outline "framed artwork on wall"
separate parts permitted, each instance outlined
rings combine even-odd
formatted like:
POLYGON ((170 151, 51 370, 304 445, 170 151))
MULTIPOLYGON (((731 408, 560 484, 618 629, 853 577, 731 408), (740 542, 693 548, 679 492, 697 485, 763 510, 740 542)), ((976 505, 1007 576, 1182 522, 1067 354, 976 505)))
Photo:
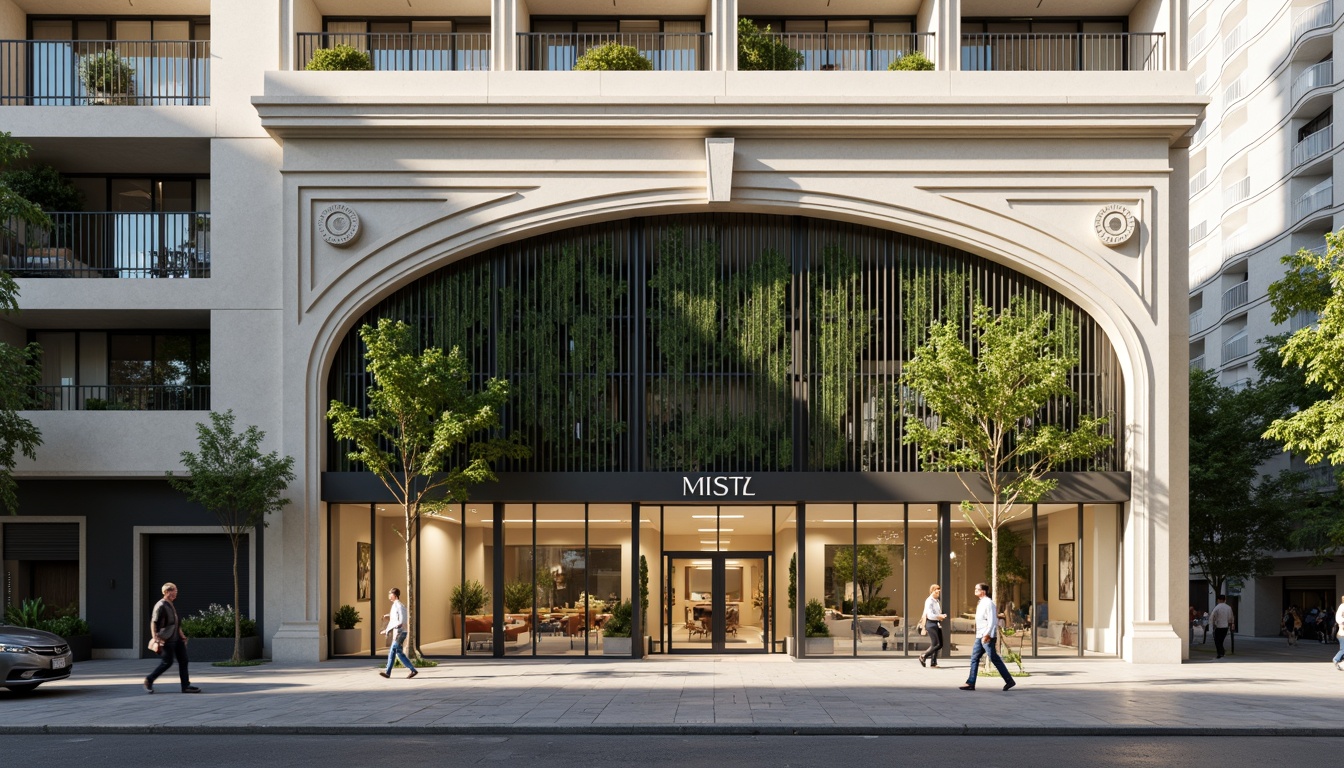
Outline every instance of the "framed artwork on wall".
POLYGON ((1059 600, 1070 601, 1075 600, 1075 566, 1075 542, 1059 543, 1059 600))
POLYGON ((371 570, 371 544, 367 542, 357 542, 357 562, 356 566, 357 580, 357 601, 369 601, 371 570))

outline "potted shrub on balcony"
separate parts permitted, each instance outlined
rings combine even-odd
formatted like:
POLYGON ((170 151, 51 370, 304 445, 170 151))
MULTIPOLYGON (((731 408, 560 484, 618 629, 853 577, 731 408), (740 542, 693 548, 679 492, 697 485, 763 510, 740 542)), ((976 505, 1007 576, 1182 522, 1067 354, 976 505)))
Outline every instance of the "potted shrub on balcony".
POLYGON ((133 104, 135 87, 134 82, 135 71, 126 59, 122 58, 115 50, 109 48, 80 58, 78 69, 80 78, 88 92, 88 103, 100 105, 122 105, 133 104))
POLYGON ((602 651, 603 655, 632 656, 632 605, 630 601, 622 601, 612 608, 610 617, 605 622, 602 630, 604 639, 602 651))
POLYGON ((490 602, 490 594, 478 580, 468 580, 453 589, 450 598, 450 605, 458 637, 465 637, 463 630, 463 617, 479 613, 484 606, 490 602))
POLYGON ((889 71, 933 71, 935 67, 932 61, 927 58, 922 52, 916 51, 911 51, 892 61, 888 68, 889 71))
POLYGON ((634 47, 612 42, 588 50, 577 59, 573 69, 585 71, 651 71, 653 67, 652 62, 634 47))
POLYGON ((361 632, 356 627, 362 620, 362 616, 354 606, 346 604, 339 607, 333 615, 333 622, 337 628, 334 632, 333 639, 333 654, 338 655, 345 655, 356 654, 360 652, 362 643, 361 632))
POLYGON ((796 71, 802 66, 804 58, 802 53, 793 49, 781 38, 770 34, 770 26, 766 25, 764 29, 758 28, 750 18, 740 18, 738 26, 738 70, 743 71, 796 71))
POLYGON ((372 62, 368 54, 348 45, 341 44, 326 48, 317 49, 305 67, 306 71, 370 71, 374 69, 372 62))
MULTIPOLYGON (((196 614, 181 618, 181 631, 189 640, 189 653, 192 661, 229 661, 233 656, 235 641, 235 612, 232 606, 222 606, 218 604, 212 604, 196 614)), ((251 660, 260 658, 262 650, 261 638, 257 635, 255 620, 241 617, 239 624, 241 635, 239 651, 242 660, 251 660)))
POLYGON ((834 654, 834 641, 825 622, 825 609, 819 600, 813 599, 808 601, 805 607, 805 645, 807 655, 834 654))

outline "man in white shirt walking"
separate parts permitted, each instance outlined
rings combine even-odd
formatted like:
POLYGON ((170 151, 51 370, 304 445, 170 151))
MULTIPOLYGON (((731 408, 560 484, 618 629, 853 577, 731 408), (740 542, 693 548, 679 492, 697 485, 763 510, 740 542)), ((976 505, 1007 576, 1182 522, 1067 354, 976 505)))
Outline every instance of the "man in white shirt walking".
POLYGON ((1333 662, 1337 669, 1344 671, 1344 666, 1341 666, 1341 662, 1344 662, 1344 596, 1341 596, 1341 602, 1335 614, 1335 630, 1340 646, 1340 651, 1333 657, 1333 662))
POLYGON ((408 635, 407 612, 404 605, 399 599, 400 594, 399 589, 394 587, 389 590, 388 598, 393 602, 389 614, 383 615, 388 622, 382 633, 389 636, 392 641, 385 670, 378 673, 385 678, 389 678, 395 661, 398 660, 409 670, 408 679, 417 676, 418 672, 404 653, 402 647, 408 635))
POLYGON ((968 680, 959 690, 975 691, 979 662, 987 652, 991 662, 1004 680, 1003 691, 1011 690, 1016 684, 995 647, 998 631, 997 609, 990 595, 988 584, 980 583, 975 586, 975 593, 979 601, 976 612, 976 638, 972 653, 968 680))
POLYGON ((1225 595, 1219 594, 1217 598, 1217 603, 1209 615, 1209 621, 1214 631, 1214 641, 1216 652, 1216 660, 1224 658, 1225 653, 1224 642, 1230 629, 1235 627, 1235 621, 1231 607, 1227 604, 1225 595))

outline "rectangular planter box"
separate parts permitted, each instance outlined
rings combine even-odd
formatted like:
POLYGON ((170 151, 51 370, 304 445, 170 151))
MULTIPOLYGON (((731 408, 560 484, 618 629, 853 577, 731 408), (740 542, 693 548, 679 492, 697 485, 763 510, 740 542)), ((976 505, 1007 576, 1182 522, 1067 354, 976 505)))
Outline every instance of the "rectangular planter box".
POLYGON ((805 647, 807 656, 835 654, 835 639, 832 637, 818 637, 816 638, 805 638, 805 647))
POLYGON ((630 657, 633 651, 632 637, 604 637, 602 640, 602 654, 606 655, 630 657))
MULTIPOLYGON (((188 657, 191 662, 202 662, 225 661, 231 660, 234 642, 234 638, 191 638, 187 644, 188 657)), ((241 638, 242 657, 246 660, 261 658, 262 648, 262 642, 259 636, 241 638)))

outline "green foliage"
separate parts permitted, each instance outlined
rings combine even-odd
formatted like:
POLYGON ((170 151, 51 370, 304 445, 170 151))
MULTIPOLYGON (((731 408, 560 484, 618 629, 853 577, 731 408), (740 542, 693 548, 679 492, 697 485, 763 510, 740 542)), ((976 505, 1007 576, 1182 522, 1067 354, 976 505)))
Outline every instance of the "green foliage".
MULTIPOLYGON (((8 183, 10 168, 14 163, 27 157, 30 151, 29 145, 12 139, 9 132, 0 132, 0 223, 7 227, 9 220, 14 219, 35 228, 50 228, 53 223, 37 202, 30 200, 8 183)), ((18 307, 12 302, 17 290, 7 276, 0 272, 0 309, 14 310, 18 307)), ((7 234, 14 233, 6 229, 7 234)))
POLYGON ((797 556, 795 552, 791 557, 788 570, 788 606, 791 613, 796 609, 797 573, 797 556))
POLYGON ((787 377, 791 352, 787 330, 787 287, 791 276, 785 256, 771 249, 726 282, 719 278, 720 258, 718 246, 711 241, 689 242, 683 230, 671 229, 660 239, 649 282, 651 290, 649 319, 664 375, 652 378, 649 441, 654 467, 693 472, 748 456, 759 461, 762 469, 787 469, 792 463, 792 442, 787 436, 791 417, 792 399, 787 377), (728 404, 708 407, 702 394, 721 384, 707 381, 703 375, 736 369, 753 375, 743 385, 754 407, 728 404))
POLYGON ((1322 389, 1320 397, 1301 410, 1274 420, 1265 431, 1265 436, 1280 442, 1286 449, 1303 456, 1311 463, 1326 461, 1335 466, 1344 465, 1344 291, 1337 290, 1344 278, 1344 233, 1326 233, 1327 250, 1323 255, 1303 249, 1282 259, 1287 268, 1286 276, 1269 286, 1269 297, 1274 309, 1272 321, 1281 325, 1300 310, 1319 314, 1318 322, 1294 332, 1281 347, 1282 365, 1301 368, 1305 385, 1322 389))
POLYGON ((90 634, 91 630, 87 622, 78 616, 61 616, 40 622, 37 628, 60 636, 64 638, 68 638, 90 634))
POLYGON ((593 470, 608 469, 617 459, 618 437, 627 430, 627 424, 611 406, 610 386, 620 367, 622 343, 611 320, 627 309, 628 282, 619 278, 610 242, 567 246, 541 263, 526 288, 506 288, 501 294, 501 314, 517 323, 512 333, 500 334, 501 358, 512 363, 521 421, 542 439, 537 452, 562 457, 563 464, 593 470))
POLYGON ((368 54, 348 45, 340 44, 327 48, 320 48, 315 50, 312 57, 305 67, 306 71, 368 71, 373 70, 372 62, 368 54))
POLYGON ((534 594, 532 585, 527 582, 512 582, 505 585, 503 596, 506 611, 510 613, 522 613, 531 610, 534 594))
POLYGON ((535 572, 535 584, 544 604, 549 607, 555 605, 554 595, 555 581, 554 576, 550 570, 544 566, 538 566, 535 572))
POLYGON ((474 580, 467 580, 453 589, 450 598, 450 605, 454 613, 464 615, 474 615, 480 613, 481 609, 490 602, 490 595, 481 582, 474 580))
POLYGON ((772 35, 770 26, 766 25, 764 29, 758 28, 751 19, 743 17, 738 21, 738 70, 743 71, 794 71, 802 66, 804 58, 802 53, 789 47, 782 38, 772 35))
POLYGON ((348 458, 363 465, 378 477, 404 512, 401 530, 407 611, 411 618, 406 647, 409 655, 418 656, 415 596, 414 544, 421 514, 435 515, 443 505, 466 502, 471 485, 496 479, 491 465, 498 460, 531 454, 515 434, 506 438, 495 435, 500 426, 500 410, 509 398, 509 383, 496 377, 487 380, 482 391, 473 390, 473 370, 456 345, 446 354, 437 347, 417 352, 415 336, 408 324, 384 318, 375 326, 365 325, 358 331, 366 349, 366 368, 374 380, 367 393, 367 414, 335 399, 327 412, 333 435, 354 445, 348 458))
POLYGON ((1268 576, 1275 566, 1271 551, 1286 549, 1294 513, 1310 504, 1303 473, 1284 472, 1274 476, 1261 474, 1261 464, 1279 452, 1278 446, 1262 435, 1278 413, 1266 407, 1266 391, 1257 385, 1238 392, 1217 384, 1215 372, 1192 369, 1190 373, 1189 479, 1190 555, 1197 569, 1206 576, 1216 593, 1225 591, 1226 580, 1268 576))
POLYGON ((193 615, 182 618, 180 624, 182 633, 190 638, 234 638, 236 630, 241 632, 241 637, 251 637, 256 635, 256 621, 238 615, 231 606, 222 606, 218 604, 212 604, 193 615))
POLYGON ((630 601, 623 601, 612 607, 610 616, 603 625, 603 633, 605 637, 632 637, 632 618, 633 608, 630 601))
POLYGON ((112 100, 107 103, 129 103, 129 97, 134 96, 134 79, 135 71, 127 60, 122 58, 115 50, 109 48, 80 58, 78 68, 80 78, 88 91, 95 95, 93 103, 98 103, 97 96, 103 94, 115 97, 128 97, 112 100))
POLYGON ((846 423, 851 407, 850 396, 859 372, 859 359, 872 334, 876 311, 868 308, 862 289, 862 272, 860 263, 839 245, 824 247, 820 257, 820 271, 812 273, 813 317, 813 343, 820 374, 817 394, 818 402, 812 413, 811 434, 812 467, 831 468, 841 465, 847 457, 846 423))
POLYGON ((0 174, 0 182, 15 193, 41 207, 44 211, 65 212, 76 212, 84 210, 84 197, 72 182, 48 164, 39 164, 25 168, 6 170, 0 174))
POLYGON ((586 50, 577 60, 573 69, 584 71, 651 71, 653 67, 652 62, 635 47, 621 44, 617 42, 612 42, 586 50))
POLYGON ((829 637, 830 633, 825 621, 825 609, 820 601, 813 599, 807 602, 805 609, 805 637, 829 637))
POLYGON ((857 571, 855 567, 856 548, 849 546, 837 547, 832 562, 834 580, 838 586, 853 582, 858 590, 857 612, 863 614, 877 614, 886 608, 889 598, 880 595, 884 580, 894 572, 888 556, 889 547, 880 545, 858 545, 857 550, 857 571))
POLYGON ((45 619, 47 608, 42 598, 38 597, 31 599, 25 599, 18 605, 11 604, 7 608, 5 614, 5 622, 14 626, 36 629, 45 619))
MULTIPOLYGON (((998 582, 992 594, 999 596, 1006 593, 1010 584, 1028 579, 1030 575, 1030 566, 1018 555, 1018 550, 1027 543, 1022 533, 1008 528, 1002 528, 999 532, 997 545, 998 557, 998 582)), ((985 573, 986 583, 992 583, 991 562, 986 562, 985 573)))
POLYGON ((339 607, 333 614, 333 623, 340 629, 346 630, 353 629, 362 621, 362 617, 358 610, 352 605, 345 604, 339 607))
POLYGON ((1103 430, 1108 421, 1063 407, 1071 396, 1070 373, 1078 366, 1078 332, 1072 318, 1045 310, 1035 302, 1015 297, 999 314, 977 300, 972 308, 968 338, 963 339, 963 324, 944 321, 932 323, 927 338, 904 368, 901 381, 911 394, 902 405, 905 414, 903 443, 915 445, 924 471, 968 473, 982 479, 989 491, 986 498, 958 474, 969 498, 962 503, 963 515, 991 546, 991 583, 998 582, 998 539, 1000 528, 1030 510, 1027 504, 1039 501, 1058 484, 1046 474, 1063 463, 1094 456, 1113 441, 1103 430), (1062 425, 1045 422, 1046 413, 1066 414, 1062 425), (1046 409, 1053 402, 1062 407, 1046 409))
POLYGON ((642 622, 647 628, 649 620, 648 614, 650 601, 649 600, 649 571, 647 559, 642 553, 640 556, 639 589, 641 606, 641 616, 642 622))
POLYGON ((911 51, 894 60, 888 67, 888 71, 931 71, 935 69, 933 62, 928 59, 922 52, 916 51, 911 51))

